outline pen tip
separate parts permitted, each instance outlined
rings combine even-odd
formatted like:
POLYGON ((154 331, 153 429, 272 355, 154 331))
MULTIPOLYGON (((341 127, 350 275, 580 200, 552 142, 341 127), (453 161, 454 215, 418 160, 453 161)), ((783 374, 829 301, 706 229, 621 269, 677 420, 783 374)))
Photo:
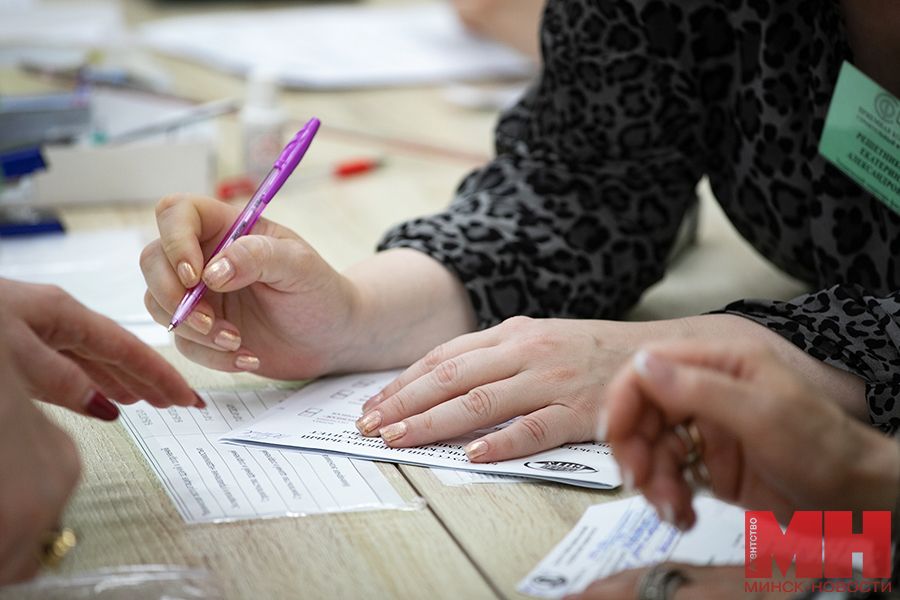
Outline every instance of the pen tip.
POLYGON ((167 332, 172 332, 176 325, 170 324, 167 329, 167 332))

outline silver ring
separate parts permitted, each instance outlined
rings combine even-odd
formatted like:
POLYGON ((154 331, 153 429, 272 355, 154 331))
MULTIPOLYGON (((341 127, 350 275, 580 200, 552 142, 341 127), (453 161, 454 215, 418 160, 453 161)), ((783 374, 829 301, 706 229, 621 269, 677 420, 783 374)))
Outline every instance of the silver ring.
POLYGON ((659 564, 646 571, 640 579, 636 591, 637 600, 672 600, 677 590, 681 585, 690 581, 683 571, 675 567, 664 564, 659 564))

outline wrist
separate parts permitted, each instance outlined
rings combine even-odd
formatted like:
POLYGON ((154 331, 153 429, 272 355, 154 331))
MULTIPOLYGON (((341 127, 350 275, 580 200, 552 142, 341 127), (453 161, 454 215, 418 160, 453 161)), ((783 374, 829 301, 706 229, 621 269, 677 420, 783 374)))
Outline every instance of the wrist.
POLYGON ((437 260, 417 250, 399 248, 381 252, 347 269, 343 277, 349 287, 350 308, 347 328, 348 337, 340 370, 369 370, 405 367, 413 363, 439 344, 475 329, 474 311, 466 289, 453 273, 437 260))
POLYGON ((337 297, 343 299, 345 304, 342 315, 335 320, 331 335, 331 342, 332 350, 323 367, 322 373, 327 374, 354 371, 366 370, 365 358, 369 349, 365 346, 366 334, 367 311, 364 295, 359 286, 350 278, 342 274, 339 276, 337 297))
POLYGON ((684 319, 694 330, 692 337, 703 339, 754 339, 764 344, 781 360, 819 390, 822 396, 832 402, 857 421, 869 423, 868 405, 866 401, 865 380, 849 372, 826 363, 812 356, 786 338, 760 323, 746 317, 728 314, 708 314, 684 319))
POLYGON ((855 453, 850 471, 850 477, 843 488, 843 492, 849 495, 846 509, 855 510, 892 511, 896 520, 896 513, 900 499, 900 449, 896 440, 884 436, 874 429, 855 423, 851 423, 853 427, 866 428, 857 447, 859 451, 855 453))

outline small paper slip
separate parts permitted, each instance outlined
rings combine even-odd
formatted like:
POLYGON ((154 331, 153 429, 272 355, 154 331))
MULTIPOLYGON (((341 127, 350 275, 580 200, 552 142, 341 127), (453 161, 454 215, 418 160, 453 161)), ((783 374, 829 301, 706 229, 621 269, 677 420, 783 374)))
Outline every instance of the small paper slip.
POLYGON ((174 407, 158 410, 144 401, 121 407, 121 418, 127 430, 151 465, 186 523, 198 523, 347 511, 409 508, 377 466, 372 462, 317 454, 226 446, 215 442, 217 436, 253 418, 284 399, 291 392, 282 390, 255 390, 251 391, 212 391, 198 392, 208 405, 206 409, 174 407))
POLYGON ((0 3, 2 14, 0 21, 0 45, 7 47, 17 44, 24 46, 54 46, 103 47, 124 37, 125 27, 121 8, 118 3, 102 1, 69 3, 61 2, 49 3, 11 0, 0 3))
POLYGON ((174 18, 146 24, 141 29, 141 39, 144 44, 158 51, 199 61, 227 71, 245 73, 255 66, 265 66, 275 70, 285 85, 304 88, 341 88, 421 84, 454 80, 505 77, 528 77, 535 72, 535 64, 522 54, 500 44, 468 33, 446 2, 425 2, 392 6, 335 6, 223 13, 174 18))
POLYGON ((484 473, 432 467, 431 471, 439 480, 444 486, 459 486, 472 484, 495 483, 521 483, 530 481, 527 478, 514 476, 484 473))
POLYGON ((701 565, 741 565, 744 560, 744 512, 742 508, 707 497, 698 497, 693 500, 698 522, 685 533, 659 519, 653 507, 641 496, 590 506, 576 525, 556 547, 517 585, 517 591, 536 597, 553 599, 581 592, 594 581, 625 570, 648 566, 667 561, 701 565))
POLYGON ((423 466, 452 468, 487 473, 522 476, 593 488, 608 489, 621 484, 618 468, 607 445, 590 443, 568 445, 520 459, 484 464, 470 462, 462 449, 471 441, 501 426, 430 445, 410 448, 390 448, 379 438, 364 438, 355 427, 365 401, 380 391, 398 375, 400 371, 357 374, 319 380, 307 386, 259 418, 220 437, 222 441, 260 447, 298 449, 423 466))

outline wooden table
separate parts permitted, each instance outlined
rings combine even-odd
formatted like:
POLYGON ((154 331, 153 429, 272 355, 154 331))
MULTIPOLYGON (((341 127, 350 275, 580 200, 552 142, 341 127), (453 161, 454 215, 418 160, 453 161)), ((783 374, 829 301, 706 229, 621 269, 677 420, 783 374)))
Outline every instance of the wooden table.
MULTIPOLYGON (((84 466, 83 479, 64 520, 78 531, 82 542, 57 573, 74 574, 109 566, 151 564, 185 565, 210 570, 228 599, 430 599, 525 598, 513 590, 516 583, 570 530, 587 506, 616 498, 618 494, 545 483, 489 484, 445 488, 427 468, 380 465, 404 498, 423 497, 428 505, 420 510, 352 513, 186 526, 120 423, 106 424, 53 409, 52 415, 78 440, 84 466)), ((445 207, 461 177, 490 157, 495 113, 462 109, 444 101, 439 86, 344 92, 289 92, 284 104, 298 123, 316 115, 324 125, 303 168, 328 167, 338 160, 359 156, 382 156, 387 165, 378 172, 345 181, 324 181, 284 190, 265 215, 296 230, 339 270, 371 254, 381 233, 393 223, 445 207)), ((788 298, 803 292, 802 286, 771 268, 738 238, 707 193, 703 194, 698 244, 686 252, 664 280, 647 293, 631 317, 638 319, 671 318, 712 309, 744 296, 788 298)), ((178 93, 200 100, 243 95, 244 82, 188 62, 159 58, 176 75, 178 93)), ((155 230, 152 206, 102 207, 67 208, 62 215, 70 230, 125 225, 155 230)), ((197 388, 242 385, 260 381, 255 376, 218 374, 189 363, 170 348, 161 348, 197 388)), ((238 173, 236 118, 223 118, 220 176, 238 173)), ((124 4, 129 21, 135 22, 180 11, 129 0, 124 4)), ((41 89, 47 86, 17 73, 3 72, 0 91, 41 89)))

